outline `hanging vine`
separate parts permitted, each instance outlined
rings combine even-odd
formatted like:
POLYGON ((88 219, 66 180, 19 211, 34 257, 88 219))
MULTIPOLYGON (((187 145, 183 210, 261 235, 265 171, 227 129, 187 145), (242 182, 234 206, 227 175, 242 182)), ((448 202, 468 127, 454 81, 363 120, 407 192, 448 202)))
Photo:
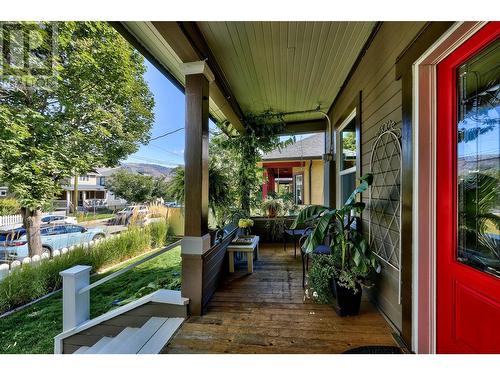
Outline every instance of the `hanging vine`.
POLYGON ((279 134, 284 130, 285 124, 282 113, 273 112, 269 110, 258 114, 246 113, 244 120, 245 133, 234 137, 225 137, 221 145, 232 152, 236 160, 238 168, 237 175, 236 193, 238 198, 241 210, 250 216, 250 208, 256 206, 256 200, 259 190, 261 178, 257 164, 261 159, 261 154, 277 149, 281 149, 294 142, 293 138, 284 141, 280 140, 279 134))

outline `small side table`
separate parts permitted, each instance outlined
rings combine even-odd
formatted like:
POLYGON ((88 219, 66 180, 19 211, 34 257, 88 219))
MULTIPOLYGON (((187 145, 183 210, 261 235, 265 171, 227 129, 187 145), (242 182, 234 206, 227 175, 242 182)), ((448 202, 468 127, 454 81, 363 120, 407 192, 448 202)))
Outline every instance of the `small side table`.
POLYGON ((238 244, 234 243, 229 244, 227 248, 229 259, 229 272, 234 274, 234 252, 243 252, 247 254, 247 267, 248 273, 253 273, 253 256, 255 251, 257 260, 259 256, 259 236, 241 236, 238 238, 246 238, 251 239, 251 243, 238 244))

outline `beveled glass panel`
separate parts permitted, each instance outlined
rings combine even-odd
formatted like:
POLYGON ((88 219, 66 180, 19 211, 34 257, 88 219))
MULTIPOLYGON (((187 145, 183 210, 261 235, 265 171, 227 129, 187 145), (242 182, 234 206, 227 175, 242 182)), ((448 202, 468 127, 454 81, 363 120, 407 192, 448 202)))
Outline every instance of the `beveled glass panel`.
POLYGON ((487 273, 500 277, 500 125, 500 42, 496 41, 457 69, 457 104, 458 114, 457 132, 458 238, 457 260, 487 273))

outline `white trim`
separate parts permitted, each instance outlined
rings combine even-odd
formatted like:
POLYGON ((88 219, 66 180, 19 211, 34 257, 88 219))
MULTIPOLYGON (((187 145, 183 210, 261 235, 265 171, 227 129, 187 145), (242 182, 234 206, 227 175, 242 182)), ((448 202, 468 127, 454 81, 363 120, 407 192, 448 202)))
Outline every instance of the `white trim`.
POLYGON ((210 235, 206 233, 203 237, 187 236, 183 237, 181 247, 181 254, 186 255, 201 255, 210 249, 210 235))
POLYGON ((357 168, 356 166, 340 171, 339 172, 339 176, 343 176, 348 174, 355 173, 357 168))
POLYGON ((353 167, 340 171, 340 162, 341 154, 336 152, 338 151, 342 152, 341 138, 342 137, 338 136, 343 129, 356 117, 357 112, 357 108, 354 108, 351 112, 338 127, 339 128, 334 129, 335 136, 335 140, 336 166, 335 165, 336 178, 335 179, 337 188, 336 193, 335 202, 336 200, 337 207, 341 207, 343 203, 341 193, 341 176, 352 172, 348 172, 354 167, 354 172, 358 166, 353 167))
POLYGON ((486 24, 486 22, 457 22, 426 50, 413 64, 413 107, 412 111, 413 117, 412 121, 413 137, 413 205, 412 209, 413 215, 413 230, 412 289, 412 348, 416 353, 425 352, 436 353, 436 340, 437 336, 436 327, 436 297, 437 293, 436 280, 436 227, 435 223, 436 181, 435 171, 436 151, 436 115, 437 107, 436 66, 446 57, 486 24), (430 170, 431 176, 427 187, 430 194, 428 205, 432 214, 428 221, 430 238, 426 238, 424 243, 420 235, 419 217, 420 197, 419 183, 421 183, 419 159, 421 151, 419 145, 420 134, 419 130, 421 120, 419 116, 421 105, 419 98, 421 94, 420 84, 427 83, 429 91, 425 91, 431 114, 427 119, 432 128, 431 139, 431 161, 430 170), (424 261, 420 259, 421 246, 429 246, 429 253, 430 259, 426 259, 429 265, 431 282, 430 289, 431 306, 429 327, 430 347, 422 352, 419 347, 419 281, 419 263, 424 261), (429 71, 421 78, 420 71, 426 67, 429 71), (420 81, 425 78, 428 82, 420 81))
POLYGON ((206 62, 207 61, 197 61, 193 62, 184 63, 180 64, 180 69, 184 75, 203 74, 209 82, 213 82, 215 79, 214 75, 210 68, 206 62))
POLYGON ((110 319, 123 314, 129 311, 147 303, 152 302, 183 306, 189 304, 189 299, 181 296, 181 292, 172 290, 161 289, 127 304, 112 310, 96 318, 85 322, 79 326, 61 333, 54 338, 55 348, 54 350, 55 354, 62 354, 62 341, 67 338, 110 319))

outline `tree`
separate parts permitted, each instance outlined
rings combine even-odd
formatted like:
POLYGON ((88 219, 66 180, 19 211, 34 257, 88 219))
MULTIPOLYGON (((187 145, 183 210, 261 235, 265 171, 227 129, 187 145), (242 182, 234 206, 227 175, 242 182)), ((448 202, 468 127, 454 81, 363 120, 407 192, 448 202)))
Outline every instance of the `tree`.
POLYGON ((162 177, 156 177, 134 173, 121 169, 112 175, 106 184, 107 188, 111 190, 115 195, 132 203, 139 203, 150 202, 157 198, 167 199, 170 197, 167 190, 167 181, 162 177))
POLYGON ((53 58, 53 71, 56 81, 39 79, 34 67, 28 66, 16 75, 4 75, 0 83, 0 178, 7 183, 21 204, 31 255, 41 253, 40 225, 41 207, 51 201, 60 190, 61 182, 72 176, 84 174, 98 166, 115 166, 119 161, 137 150, 138 144, 147 142, 154 117, 153 111, 154 99, 143 77, 145 71, 144 58, 108 24, 103 22, 69 22, 55 23, 45 22, 41 23, 20 23, 13 25, 21 31, 10 38, 11 50, 22 49, 26 37, 35 33, 40 43, 36 49, 29 52, 40 58, 53 58), (52 40, 50 35, 56 35, 57 50, 51 50, 52 40), (52 33, 57 25, 57 34, 52 33))

